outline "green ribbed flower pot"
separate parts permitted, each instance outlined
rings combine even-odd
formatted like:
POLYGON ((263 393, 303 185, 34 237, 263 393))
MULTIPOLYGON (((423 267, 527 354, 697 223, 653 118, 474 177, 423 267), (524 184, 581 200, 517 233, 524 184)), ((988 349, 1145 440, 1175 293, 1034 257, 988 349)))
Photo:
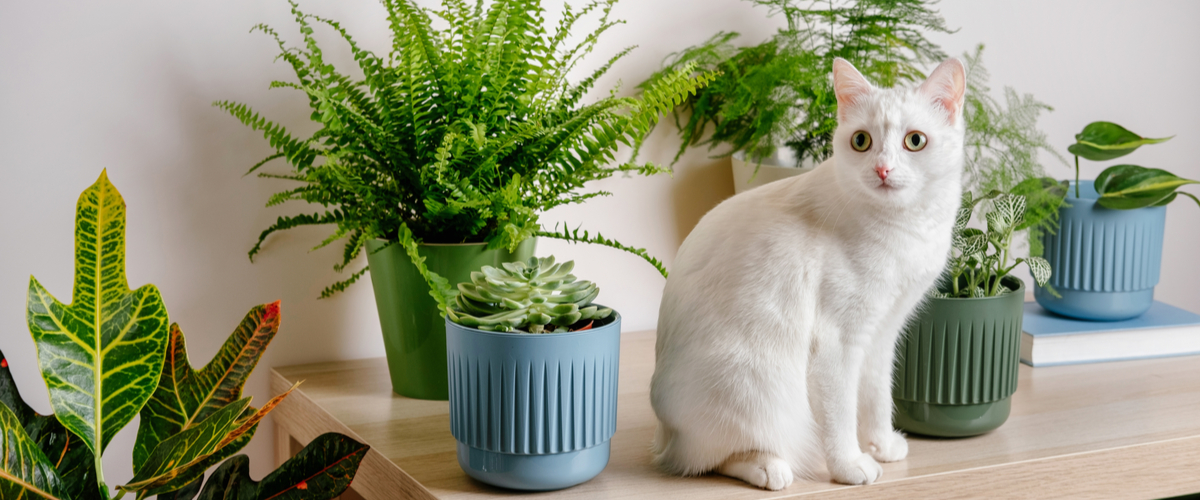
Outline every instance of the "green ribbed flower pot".
POLYGON ((984 298, 931 298, 910 322, 898 343, 893 388, 895 407, 894 423, 897 428, 911 433, 942 437, 961 437, 981 434, 996 429, 1005 422, 1010 412, 1010 400, 1017 387, 1020 341, 1023 313, 1024 286, 1020 279, 1009 276, 1003 283, 1014 291, 1001 296, 984 298))
MULTIPOLYGON (((400 244, 389 245, 383 240, 367 241, 368 259, 393 390, 398 394, 412 398, 432 400, 449 400, 447 372, 446 335, 445 324, 426 283, 400 244)), ((446 278, 452 284, 469 281, 471 273, 486 265, 499 267, 503 262, 527 261, 535 253, 536 239, 530 238, 521 243, 514 253, 501 249, 488 250, 485 243, 451 244, 421 244, 418 250, 430 270, 446 278)))

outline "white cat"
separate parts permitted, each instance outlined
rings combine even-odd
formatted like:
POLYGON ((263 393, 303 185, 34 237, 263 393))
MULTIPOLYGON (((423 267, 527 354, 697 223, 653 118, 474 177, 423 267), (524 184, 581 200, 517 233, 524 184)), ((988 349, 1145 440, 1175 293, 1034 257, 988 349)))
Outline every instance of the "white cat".
POLYGON ((908 455, 906 439, 892 428, 891 376, 896 341, 903 324, 941 273, 950 249, 952 227, 960 200, 963 159, 964 64, 954 58, 943 62, 918 89, 875 89, 848 61, 837 59, 833 74, 840 121, 833 138, 833 156, 809 173, 765 185, 726 200, 705 215, 680 248, 664 292, 657 331, 656 364, 650 399, 660 422, 654 440, 655 463, 672 474, 691 475, 715 471, 773 491, 789 486, 795 476, 813 477, 823 458, 833 481, 867 485, 882 476, 881 462, 898 461, 908 455))

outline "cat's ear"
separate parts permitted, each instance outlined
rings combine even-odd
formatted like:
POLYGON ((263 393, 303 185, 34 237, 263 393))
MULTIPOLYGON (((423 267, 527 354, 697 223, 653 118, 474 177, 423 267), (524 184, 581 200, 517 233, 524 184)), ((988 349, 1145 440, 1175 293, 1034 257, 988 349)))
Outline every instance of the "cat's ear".
POLYGON ((870 93, 873 87, 859 71, 849 62, 839 57, 834 59, 833 66, 833 72, 834 88, 839 110, 839 119, 844 118, 846 112, 870 93))
POLYGON ((961 117, 965 95, 965 67, 961 61, 956 58, 952 58, 943 62, 934 70, 920 87, 918 93, 930 99, 937 106, 947 113, 949 123, 953 124, 961 117))

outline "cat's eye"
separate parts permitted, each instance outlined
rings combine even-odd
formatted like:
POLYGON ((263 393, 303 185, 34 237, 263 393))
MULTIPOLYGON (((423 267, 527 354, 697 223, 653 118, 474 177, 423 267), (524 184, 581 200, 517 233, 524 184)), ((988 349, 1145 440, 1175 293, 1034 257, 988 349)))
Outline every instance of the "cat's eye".
POLYGON ((871 136, 865 131, 860 130, 854 133, 851 138, 851 145, 854 150, 861 152, 868 150, 871 145, 871 136))
POLYGON ((906 149, 914 152, 922 150, 927 145, 927 138, 922 132, 914 131, 906 135, 903 142, 906 149))

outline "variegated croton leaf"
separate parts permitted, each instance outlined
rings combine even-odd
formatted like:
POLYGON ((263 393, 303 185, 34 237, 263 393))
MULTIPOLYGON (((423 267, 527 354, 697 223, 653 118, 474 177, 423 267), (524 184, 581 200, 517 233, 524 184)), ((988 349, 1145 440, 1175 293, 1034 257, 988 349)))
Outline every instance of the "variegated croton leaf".
POLYGON ((0 404, 0 498, 7 499, 37 498, 46 499, 66 499, 63 483, 52 463, 29 436, 13 411, 6 405, 0 404))
POLYGON ((238 455, 226 461, 211 474, 200 495, 199 500, 327 500, 339 496, 350 486, 359 465, 369 447, 341 434, 329 433, 319 436, 297 454, 258 483, 250 478, 248 469, 249 459, 244 455, 238 455))
POLYGON ((245 398, 224 406, 197 424, 164 440, 156 446, 128 484, 119 486, 120 490, 137 492, 139 498, 177 490, 186 486, 200 476, 210 467, 237 452, 248 443, 261 420, 295 389, 297 384, 284 393, 273 398, 257 412, 249 404, 251 398, 245 398))
POLYGON ((134 469, 139 471, 153 449, 165 439, 191 428, 225 406, 238 400, 247 379, 278 330, 280 323, 280 302, 276 302, 251 309, 213 359, 199 371, 193 369, 188 358, 184 335, 177 324, 172 324, 165 363, 158 387, 141 412, 141 419, 133 454, 134 469))
MULTIPOLYGON (((10 371, 10 360, 0 351, 0 402, 11 410, 29 438, 34 441, 56 470, 62 482, 62 490, 67 497, 76 500, 95 500, 107 498, 107 491, 101 491, 96 482, 94 466, 94 458, 81 439, 66 430, 53 415, 40 415, 25 403, 21 396, 10 371)), ((9 498, 0 494, 0 498, 9 498)))
MULTIPOLYGON (((104 172, 96 182, 82 193, 78 200, 75 233, 76 244, 73 300, 70 305, 61 304, 35 278, 30 280, 27 307, 27 321, 38 351, 38 360, 57 419, 81 440, 97 458, 118 431, 136 415, 154 391, 161 373, 167 338, 167 312, 157 288, 150 284, 130 291, 125 274, 125 203, 104 172)), ((97 470, 99 487, 104 488, 102 471, 97 470)))

